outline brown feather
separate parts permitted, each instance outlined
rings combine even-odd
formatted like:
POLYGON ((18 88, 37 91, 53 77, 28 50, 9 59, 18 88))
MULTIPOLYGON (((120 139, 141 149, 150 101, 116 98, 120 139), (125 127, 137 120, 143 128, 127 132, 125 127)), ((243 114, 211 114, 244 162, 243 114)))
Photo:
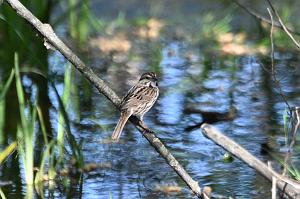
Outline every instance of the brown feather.
POLYGON ((111 138, 113 139, 111 140, 115 140, 118 141, 119 138, 126 123, 128 119, 131 115, 131 113, 129 112, 122 112, 119 120, 118 123, 115 128, 113 133, 112 134, 111 138))
POLYGON ((148 72, 143 74, 137 84, 132 87, 125 96, 122 100, 121 105, 121 116, 119 121, 112 135, 112 140, 118 140, 121 134, 122 130, 130 116, 133 115, 138 117, 142 120, 145 113, 148 112, 158 98, 159 92, 157 81, 156 74, 152 72, 148 72))

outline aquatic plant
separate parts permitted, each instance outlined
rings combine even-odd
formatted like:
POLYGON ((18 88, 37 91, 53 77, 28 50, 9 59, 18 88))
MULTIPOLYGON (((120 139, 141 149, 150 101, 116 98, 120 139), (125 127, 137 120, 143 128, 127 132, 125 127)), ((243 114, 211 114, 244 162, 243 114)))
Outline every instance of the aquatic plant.
POLYGON ((34 148, 35 144, 34 137, 34 133, 36 121, 36 109, 33 109, 29 107, 26 109, 25 98, 20 76, 19 65, 18 55, 19 54, 15 53, 15 73, 17 93, 19 104, 20 120, 21 118, 20 124, 18 124, 17 131, 18 141, 19 139, 18 151, 23 161, 24 166, 24 170, 26 183, 30 185, 33 184, 33 172, 34 152, 34 148))
MULTIPOLYGON (((4 85, 2 86, 0 82, 0 91, 1 89, 0 96, 0 144, 2 144, 4 140, 4 134, 3 129, 4 131, 5 117, 4 118, 5 110, 5 97, 10 86, 12 82, 14 75, 14 70, 12 70, 9 76, 9 77, 4 85)), ((1 165, 1 160, 0 162, 1 165)), ((0 158, 1 159, 1 156, 0 158)))
POLYGON ((14 152, 17 146, 17 141, 15 141, 13 142, 2 151, 0 153, 0 164, 1 166, 2 162, 14 152))
POLYGON ((71 131, 70 122, 68 118, 68 115, 66 111, 67 104, 69 103, 69 98, 71 94, 72 86, 74 86, 73 82, 74 80, 72 77, 72 70, 71 65, 67 65, 65 72, 64 85, 65 85, 62 98, 58 93, 58 92, 56 88, 53 83, 52 85, 52 89, 53 88, 59 104, 58 117, 58 125, 57 140, 59 151, 59 161, 62 161, 62 159, 64 155, 64 140, 66 136, 69 145, 72 152, 72 157, 75 158, 76 162, 76 167, 78 168, 82 168, 84 164, 84 159, 82 153, 81 146, 82 145, 77 143, 71 131))

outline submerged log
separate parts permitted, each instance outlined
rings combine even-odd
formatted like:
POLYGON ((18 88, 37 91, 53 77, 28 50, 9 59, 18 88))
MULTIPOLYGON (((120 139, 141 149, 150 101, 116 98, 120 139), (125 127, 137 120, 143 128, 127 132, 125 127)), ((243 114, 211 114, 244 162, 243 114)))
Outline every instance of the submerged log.
POLYGON ((281 175, 270 168, 264 163, 260 160, 254 156, 241 146, 223 134, 216 128, 211 125, 207 124, 202 124, 201 128, 204 135, 229 152, 244 162, 257 171, 262 175, 272 182, 272 178, 276 177, 277 184, 277 188, 291 198, 300 198, 300 184, 296 181, 281 175))

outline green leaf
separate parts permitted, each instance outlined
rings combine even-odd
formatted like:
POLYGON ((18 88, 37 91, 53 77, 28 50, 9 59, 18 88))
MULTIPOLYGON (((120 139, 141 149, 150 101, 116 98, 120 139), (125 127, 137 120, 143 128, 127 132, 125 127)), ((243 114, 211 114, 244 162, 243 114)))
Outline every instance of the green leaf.
POLYGON ((3 150, 0 154, 0 166, 4 160, 11 154, 14 152, 17 146, 17 141, 15 141, 13 142, 3 150))
POLYGON ((12 70, 9 77, 4 86, 1 90, 2 90, 0 94, 0 101, 4 99, 9 88, 12 82, 14 75, 14 70, 12 70))

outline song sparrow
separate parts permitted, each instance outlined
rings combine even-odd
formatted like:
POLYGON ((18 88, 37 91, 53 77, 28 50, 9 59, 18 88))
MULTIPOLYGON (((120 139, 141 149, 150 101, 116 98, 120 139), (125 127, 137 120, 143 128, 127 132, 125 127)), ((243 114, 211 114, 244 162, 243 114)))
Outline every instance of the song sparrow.
POLYGON ((125 125, 128 119, 132 115, 137 116, 143 122, 143 117, 146 112, 148 112, 158 98, 159 92, 156 74, 153 72, 147 72, 142 75, 137 84, 132 87, 125 96, 122 100, 121 105, 121 115, 117 125, 112 135, 112 140, 118 140, 125 125))

